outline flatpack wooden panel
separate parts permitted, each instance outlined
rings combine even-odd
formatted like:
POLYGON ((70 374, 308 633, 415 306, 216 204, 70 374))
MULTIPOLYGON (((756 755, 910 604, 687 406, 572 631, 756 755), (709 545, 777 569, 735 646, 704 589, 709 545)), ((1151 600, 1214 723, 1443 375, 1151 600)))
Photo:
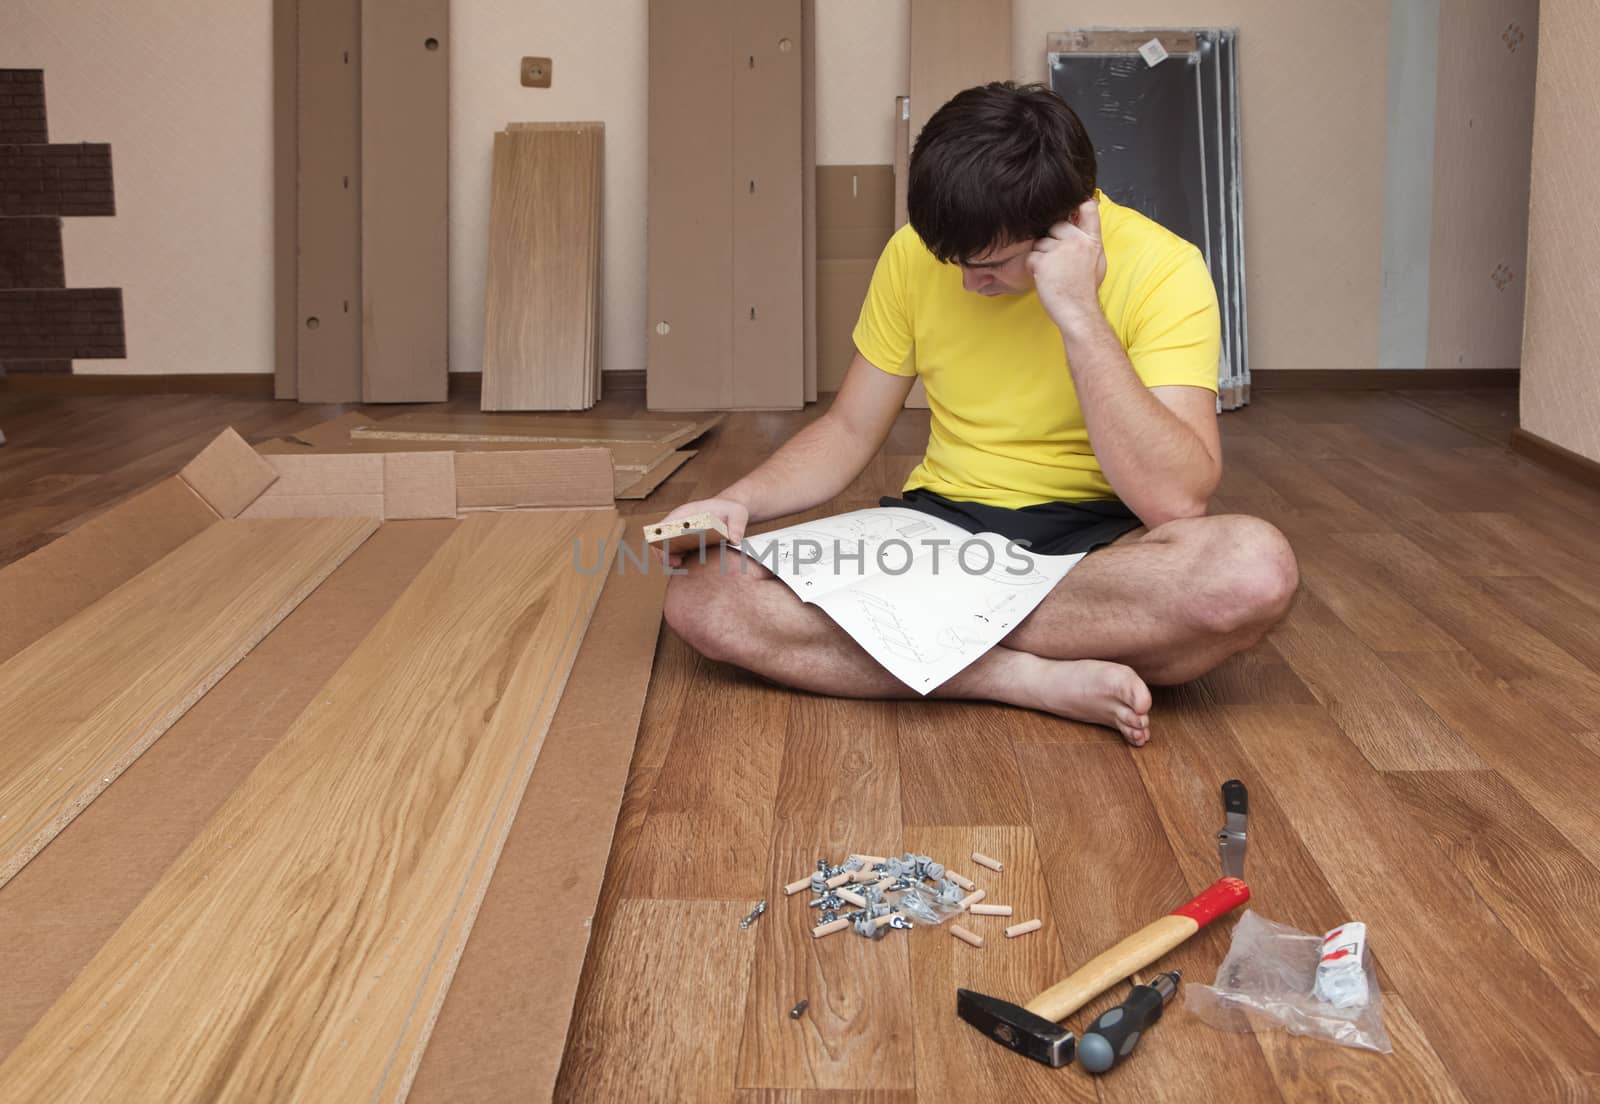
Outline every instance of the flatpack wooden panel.
POLYGON ((801 52, 802 229, 804 256, 804 400, 808 403, 816 401, 819 381, 817 317, 818 239, 816 140, 815 0, 801 0, 801 36, 799 48, 801 52))
POLYGON ((733 173, 733 0, 652 0, 649 6, 648 202, 647 243, 647 405, 654 410, 724 409, 732 404, 733 333, 730 312, 734 256, 731 181, 733 173))
POLYGON ((356 651, 0 1069, 0 1083, 19 1099, 96 1100, 403 1100, 543 739, 604 576, 572 572, 569 545, 611 543, 618 528, 610 512, 478 515, 463 522, 356 651))
POLYGON ((508 129, 495 135, 491 198, 489 258, 485 297, 485 336, 481 406, 485 410, 579 409, 591 404, 594 344, 593 325, 598 252, 594 241, 599 191, 598 162, 602 133, 598 125, 508 129))
POLYGON ((448 324, 448 116, 449 0, 361 0, 361 190, 362 398, 365 402, 438 402, 447 398, 448 324))
POLYGON ((362 400, 360 100, 361 0, 301 0, 298 12, 297 138, 298 142, 296 312, 297 397, 303 402, 356 402, 362 400))
POLYGON ((794 408, 803 406, 805 395, 805 327, 803 151, 801 133, 802 56, 799 0, 763 0, 735 6, 733 105, 733 316, 732 405, 737 408, 794 408))
MULTIPOLYGON (((929 117, 958 91, 986 82, 1012 78, 1012 0, 965 0, 961 4, 942 0, 911 0, 910 96, 897 123, 897 164, 904 145, 908 175, 909 154, 929 117)), ((918 378, 904 404, 909 408, 928 408, 923 382, 918 378)))
POLYGON ((0 805, 7 813, 0 830, 0 885, 11 877, 232 667, 377 527, 364 518, 298 521, 220 521, 0 665, 0 701, 7 702, 0 730, 0 805))
POLYGON ((927 120, 958 91, 987 82, 1012 79, 1012 0, 910 0, 910 135, 913 146, 927 120))
POLYGON ((298 111, 297 106, 298 0, 272 0, 273 53, 274 297, 274 398, 291 400, 297 397, 297 233, 298 111))
POLYGON ((677 419, 581 417, 526 414, 495 415, 411 413, 364 425, 351 426, 348 433, 351 440, 396 439, 433 439, 467 441, 539 441, 583 443, 651 442, 667 446, 687 443, 723 421, 721 415, 677 419))

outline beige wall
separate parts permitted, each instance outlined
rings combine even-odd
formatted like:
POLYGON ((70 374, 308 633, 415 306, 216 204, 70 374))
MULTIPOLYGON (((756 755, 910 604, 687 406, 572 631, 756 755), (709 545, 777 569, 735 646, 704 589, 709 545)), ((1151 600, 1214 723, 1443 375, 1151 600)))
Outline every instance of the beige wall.
MULTIPOLYGON (((66 252, 71 283, 125 287, 130 355, 125 362, 82 362, 80 371, 267 372, 272 368, 270 0, 218 5, 182 0, 140 6, 103 0, 5 0, 0 6, 0 65, 45 67, 53 137, 62 140, 109 140, 114 147, 119 216, 67 221, 66 252)), ((1374 367, 1378 344, 1389 0, 1347 0, 1342 4, 1286 4, 1278 0, 1106 0, 1064 8, 1056 0, 1014 0, 1014 55, 1019 79, 1043 78, 1045 33, 1074 25, 1239 25, 1252 368, 1374 367)), ((606 123, 603 367, 610 371, 644 366, 646 0, 594 0, 580 7, 551 0, 454 0, 451 35, 451 359, 456 371, 480 366, 491 134, 508 120, 599 119, 606 123), (550 90, 523 89, 516 64, 525 53, 554 57, 554 84, 550 90)), ((1442 22, 1429 367, 1499 367, 1514 363, 1521 274, 1519 217, 1505 188, 1476 188, 1484 167, 1515 163, 1515 105, 1506 106, 1496 82, 1530 62, 1532 51, 1506 52, 1499 31, 1537 0, 1446 0, 1442 22), (1503 291, 1488 278, 1503 258, 1516 277, 1503 291)), ((892 159, 892 105, 908 83, 908 0, 816 0, 818 164, 888 164, 892 159)))
POLYGON ((0 68, 43 68, 50 138, 55 142, 110 141, 117 213, 114 217, 64 219, 65 268, 68 285, 123 287, 128 358, 79 362, 79 370, 94 372, 272 372, 273 366, 271 47, 271 0, 226 3, 186 0, 133 4, 117 0, 0 0, 0 68))
POLYGON ((1595 118, 1600 106, 1600 73, 1594 61, 1600 54, 1600 8, 1591 0, 1543 0, 1540 28, 1528 264, 1527 312, 1521 376, 1521 424, 1529 433, 1600 462, 1600 277, 1595 260, 1600 254, 1600 217, 1593 198, 1600 175, 1600 148, 1594 141, 1595 118))

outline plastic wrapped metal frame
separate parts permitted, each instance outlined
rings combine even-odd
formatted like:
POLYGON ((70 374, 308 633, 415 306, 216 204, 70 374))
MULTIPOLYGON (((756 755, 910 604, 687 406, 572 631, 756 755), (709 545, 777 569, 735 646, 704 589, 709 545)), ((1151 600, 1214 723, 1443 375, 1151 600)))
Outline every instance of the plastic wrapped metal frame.
POLYGON ((1097 150, 1101 190, 1119 203, 1132 207, 1200 247, 1215 282, 1222 314, 1222 348, 1219 369, 1219 406, 1226 411, 1249 401, 1248 333, 1245 291, 1236 31, 1231 29, 1083 29, 1048 35, 1047 54, 1051 87, 1080 115, 1097 150))

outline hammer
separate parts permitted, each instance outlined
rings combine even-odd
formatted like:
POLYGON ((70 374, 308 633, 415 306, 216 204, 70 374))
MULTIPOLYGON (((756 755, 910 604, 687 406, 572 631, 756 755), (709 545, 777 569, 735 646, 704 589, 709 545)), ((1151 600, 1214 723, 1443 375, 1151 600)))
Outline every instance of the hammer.
POLYGON ((1224 915, 1250 899, 1249 887, 1239 878, 1225 876, 1190 901, 1129 936, 1022 1006, 967 989, 958 990, 958 1015, 997 1042, 1046 1065, 1058 1068, 1072 1061, 1076 1041, 1073 1033, 1058 1023, 1114 985, 1158 960, 1216 917, 1224 915))
MULTIPOLYGON (((1058 1023, 1122 980, 1152 964, 1210 922, 1249 900, 1251 890, 1241 878, 1246 841, 1247 790, 1236 778, 1221 786, 1226 822, 1218 836, 1220 857, 1225 876, 1177 909, 1134 933, 1023 1005, 964 989, 958 990, 958 1016, 999 1043, 1051 1067, 1061 1067, 1073 1059, 1076 1039, 1058 1023)), ((1124 1045, 1129 1049, 1137 1039, 1136 1033, 1124 1045)))

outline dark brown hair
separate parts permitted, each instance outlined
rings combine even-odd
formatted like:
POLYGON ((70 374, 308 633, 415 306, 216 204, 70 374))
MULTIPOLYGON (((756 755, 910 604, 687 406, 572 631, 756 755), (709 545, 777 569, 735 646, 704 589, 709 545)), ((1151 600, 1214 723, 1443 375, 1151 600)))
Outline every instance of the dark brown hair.
POLYGON ((1043 84, 1018 85, 1007 80, 963 90, 936 111, 922 129, 910 159, 907 200, 910 223, 933 254, 944 262, 966 262, 993 246, 1038 238, 1094 193, 1097 167, 1094 148, 1080 119, 1068 105, 1043 84))

